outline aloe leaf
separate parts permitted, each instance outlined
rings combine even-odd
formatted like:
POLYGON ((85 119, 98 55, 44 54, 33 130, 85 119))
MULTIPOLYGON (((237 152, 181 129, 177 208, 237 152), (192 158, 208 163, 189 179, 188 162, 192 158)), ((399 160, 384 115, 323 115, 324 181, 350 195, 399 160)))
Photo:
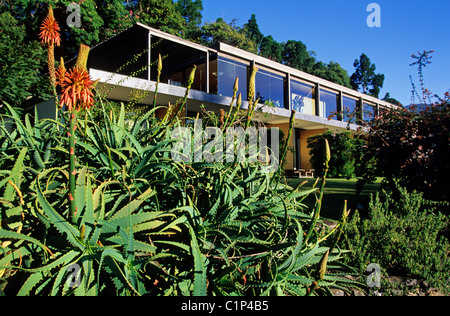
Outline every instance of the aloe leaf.
POLYGON ((44 276, 43 273, 34 273, 28 278, 22 286, 17 295, 18 296, 28 296, 35 286, 37 286, 40 282, 44 280, 44 276))
POLYGON ((7 231, 0 229, 0 239, 15 239, 27 241, 37 245, 38 246, 45 251, 46 251, 51 254, 51 252, 48 247, 43 244, 39 241, 29 236, 15 232, 7 231))
POLYGON ((114 220, 123 217, 127 216, 131 214, 139 208, 147 199, 156 194, 156 190, 155 192, 152 188, 149 188, 142 194, 137 198, 133 200, 128 204, 121 209, 112 216, 111 215, 110 220, 114 220))
POLYGON ((194 259, 194 287, 193 296, 206 296, 207 288, 206 265, 207 258, 201 253, 197 240, 197 237, 192 227, 190 227, 191 239, 191 249, 192 255, 194 259))
POLYGON ((67 221, 57 212, 54 209, 46 199, 43 194, 40 187, 39 178, 37 181, 38 190, 37 191, 37 198, 43 209, 43 211, 50 221, 56 228, 60 233, 62 233, 71 244, 81 250, 84 250, 85 246, 79 241, 77 237, 80 236, 80 231, 74 227, 67 221))
MULTIPOLYGON (((7 180, 6 178, 3 182, 7 183, 9 178, 15 185, 19 187, 20 186, 21 178, 21 171, 23 167, 28 148, 24 147, 21 151, 11 172, 11 173, 7 180)), ((13 197, 15 196, 15 192, 16 192, 13 186, 9 183, 8 183, 5 190, 3 198, 4 199, 9 201, 13 201, 13 197)))

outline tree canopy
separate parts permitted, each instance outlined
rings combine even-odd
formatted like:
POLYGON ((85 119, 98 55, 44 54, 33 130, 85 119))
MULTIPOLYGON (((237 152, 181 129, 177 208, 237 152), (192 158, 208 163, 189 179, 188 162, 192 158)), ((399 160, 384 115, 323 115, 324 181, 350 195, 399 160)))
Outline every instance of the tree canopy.
POLYGON ((9 12, 0 13, 0 63, 1 67, 0 76, 0 101, 4 101, 12 106, 17 108, 29 98, 34 96, 44 98, 50 96, 49 91, 49 82, 47 77, 41 76, 40 73, 45 65, 46 55, 40 44, 36 41, 26 41, 26 36, 25 25, 21 25, 9 12))
POLYGON ((237 27, 234 20, 230 23, 226 23, 222 18, 218 18, 215 23, 206 23, 202 28, 202 44, 208 45, 209 44, 216 44, 222 42, 242 49, 250 52, 257 53, 257 48, 255 42, 254 42, 246 36, 244 28, 237 27))
POLYGON ((372 64, 368 56, 363 53, 360 57, 360 59, 355 60, 354 64, 355 70, 354 74, 352 75, 350 79, 352 87, 356 90, 360 90, 361 89, 363 93, 371 95, 378 98, 379 96, 380 90, 383 86, 385 77, 383 74, 376 74, 375 72, 376 68, 375 64, 372 64))

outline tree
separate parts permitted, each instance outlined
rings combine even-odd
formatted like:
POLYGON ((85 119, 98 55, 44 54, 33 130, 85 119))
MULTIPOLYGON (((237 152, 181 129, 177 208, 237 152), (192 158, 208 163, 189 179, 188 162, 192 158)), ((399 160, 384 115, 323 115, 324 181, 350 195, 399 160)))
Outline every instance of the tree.
POLYGON ((386 93, 385 97, 381 100, 383 100, 390 103, 394 105, 401 106, 402 106, 401 102, 396 99, 391 97, 390 94, 391 93, 386 93))
POLYGON ((282 44, 275 41, 271 35, 270 35, 263 38, 260 47, 260 55, 264 57, 280 63, 282 62, 283 46, 282 44))
POLYGON ((121 19, 125 17, 126 11, 122 1, 118 0, 104 1, 99 0, 93 1, 79 1, 80 9, 81 27, 69 27, 67 23, 68 14, 67 9, 69 5, 75 1, 71 0, 62 0, 58 1, 44 0, 40 1, 22 0, 3 1, 0 5, 0 10, 10 12, 13 17, 18 21, 20 25, 24 25, 26 30, 26 41, 38 40, 39 28, 47 14, 49 5, 53 5, 54 15, 61 29, 62 47, 57 53, 63 56, 72 58, 77 52, 80 44, 85 44, 90 46, 94 46, 114 34, 113 29, 117 32, 126 28, 127 25, 120 27, 121 19))
POLYGON ((351 88, 350 79, 346 70, 341 67, 338 63, 332 61, 328 64, 323 64, 325 63, 318 61, 313 67, 310 73, 314 75, 330 81, 343 86, 351 88))
POLYGON ((136 20, 155 28, 159 29, 164 32, 170 33, 175 35, 184 36, 186 29, 186 21, 172 0, 139 0, 135 7, 136 20))
POLYGON ((96 0, 96 10, 99 16, 103 20, 102 32, 100 32, 100 40, 102 41, 107 39, 123 31, 132 26, 134 21, 135 15, 133 10, 131 6, 127 6, 122 0, 96 0))
POLYGON ((311 56, 307 50, 306 46, 303 42, 299 41, 289 40, 284 45, 283 56, 282 54, 283 63, 293 68, 299 69, 299 70, 307 72, 311 72, 312 67, 315 63, 315 58, 311 56))
POLYGON ((372 95, 377 98, 379 97, 380 90, 383 86, 385 77, 383 74, 375 74, 376 67, 374 63, 373 65, 367 55, 363 53, 360 57, 360 59, 354 61, 355 73, 350 77, 352 88, 358 91, 361 87, 363 93, 372 95))
MULTIPOLYGON (((450 163, 448 158, 450 154, 450 92, 446 92, 443 98, 437 97, 437 101, 432 104, 425 104, 419 108, 411 107, 401 107, 382 112, 370 122, 370 128, 365 136, 368 144, 364 149, 363 161, 375 160, 375 169, 373 166, 363 171, 361 182, 373 181, 377 177, 385 177, 394 191, 396 182, 411 191, 416 190, 424 193, 428 199, 448 201, 450 197, 448 186, 448 180, 450 176, 450 163)), ((422 76, 423 66, 419 65, 419 76, 422 76)), ((374 164, 361 163, 361 166, 369 166, 374 164)), ((421 60, 426 61, 426 57, 422 56, 421 60)))
POLYGON ((187 25, 190 26, 196 26, 200 25, 202 21, 202 17, 203 5, 202 0, 178 0, 175 5, 177 9, 181 14, 186 21, 187 25))
POLYGON ((349 179, 355 176, 355 155, 359 150, 363 143, 360 139, 354 138, 352 134, 347 131, 338 133, 330 131, 328 131, 321 135, 312 136, 308 138, 308 148, 310 149, 311 159, 311 163, 317 174, 317 176, 323 176, 324 172, 324 139, 327 139, 332 153, 329 165, 328 176, 331 178, 345 178, 349 179))
POLYGON ((40 99, 49 98, 51 94, 49 82, 47 77, 41 77, 40 72, 45 70, 46 60, 46 53, 38 41, 25 41, 26 33, 25 26, 20 24, 9 12, 0 14, 0 87, 0 101, 5 101, 17 109, 21 110, 20 105, 26 100, 31 97, 36 97, 40 99))
POLYGON ((201 28, 203 5, 202 0, 178 0, 175 4, 175 6, 185 20, 186 22, 186 32, 185 37, 191 40, 197 40, 201 35, 201 28))
POLYGON ((225 22, 222 18, 218 18, 215 23, 206 23, 202 28, 202 36, 201 40, 203 44, 208 45, 214 45, 222 42, 247 51, 251 52, 256 53, 257 50, 256 43, 246 37, 245 33, 243 29, 235 25, 235 21, 233 21, 229 24, 225 22))
POLYGON ((448 190, 448 180, 450 176, 450 164, 448 158, 450 154, 450 129, 450 115, 449 98, 445 101, 429 106, 422 110, 418 111, 406 108, 400 108, 383 113, 371 122, 371 129, 367 136, 368 144, 367 150, 364 156, 368 159, 376 158, 376 169, 369 170, 363 176, 363 181, 373 180, 376 175, 386 178, 391 187, 395 189, 395 178, 404 187, 422 192, 430 199, 441 200, 446 200, 450 198, 448 190))
POLYGON ((244 26, 245 33, 247 37, 251 40, 256 43, 257 47, 259 48, 263 40, 264 36, 261 32, 258 25, 255 14, 252 14, 251 18, 248 21, 244 26))

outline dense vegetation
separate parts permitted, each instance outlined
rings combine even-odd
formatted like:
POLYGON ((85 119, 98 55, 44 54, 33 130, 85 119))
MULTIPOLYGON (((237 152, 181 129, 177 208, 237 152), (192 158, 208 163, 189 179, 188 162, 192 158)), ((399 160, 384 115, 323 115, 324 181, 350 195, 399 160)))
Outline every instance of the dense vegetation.
POLYGON ((318 175, 322 175, 324 171, 323 166, 323 146, 325 138, 335 154, 331 157, 329 175, 332 178, 343 178, 350 179, 357 176, 357 158, 361 151, 361 149, 365 143, 363 140, 353 137, 352 133, 348 131, 342 132, 336 132, 328 131, 323 134, 314 136, 308 138, 308 148, 310 149, 311 159, 311 163, 318 175))
MULTIPOLYGON (((347 254, 337 244, 349 213, 344 207, 340 223, 331 231, 324 225, 320 216, 326 172, 322 178, 320 191, 291 187, 280 182, 280 168, 269 172, 265 163, 251 160, 218 163, 196 162, 191 151, 186 160, 172 160, 174 146, 180 139, 174 136, 174 128, 180 127, 180 117, 195 77, 195 66, 190 75, 185 97, 170 107, 162 121, 155 117, 156 107, 132 121, 125 119, 125 107, 116 115, 107 100, 95 94, 95 87, 86 70, 89 47, 81 45, 76 65, 71 69, 48 67, 62 95, 58 100, 68 111, 59 113, 65 121, 44 119, 26 114, 23 120, 11 106, 4 102, 8 112, 0 126, 0 194, 1 220, 0 295, 196 295, 330 295, 332 287, 350 292, 350 287, 362 288, 362 284, 345 276, 357 272, 341 262, 347 254), (316 207, 308 209, 302 202, 308 194, 318 194, 316 207), (91 114, 96 109, 96 118, 91 114)), ((209 113, 207 122, 217 122, 221 129, 239 125, 250 127, 257 102, 250 102, 249 111, 240 112, 241 98, 237 97, 238 85, 236 80, 234 95, 228 116, 209 113)), ((50 47, 59 41, 59 31, 51 9, 41 29, 40 38, 50 47)), ((241 147, 242 139, 236 137, 231 145, 234 152, 241 147)), ((327 144, 324 149, 327 166, 332 156, 327 144)), ((200 142, 202 152, 210 145, 205 137, 200 142)), ((295 111, 291 118, 288 139, 292 135, 295 111)), ((283 161, 287 151, 285 144, 279 159, 283 161)), ((158 58, 158 74, 163 68, 162 59, 158 58)), ((247 146, 244 153, 249 156, 252 150, 247 146)), ((250 100, 255 88, 249 90, 250 100)))
MULTIPOLYGON (((257 32, 256 17, 242 28, 220 20, 200 27, 201 1, 139 1, 83 2, 85 29, 58 28, 51 10, 44 21, 45 3, 23 1, 2 1, 0 47, 7 62, 12 60, 11 42, 17 41, 17 48, 36 59, 18 58, 3 74, 2 114, 0 128, 0 295, 330 295, 336 288, 352 295, 354 289, 367 290, 357 279, 369 263, 378 263, 386 273, 399 273, 421 278, 445 290, 449 279, 448 215, 442 214, 448 207, 447 183, 449 168, 449 94, 421 109, 401 109, 380 114, 357 136, 328 133, 312 140, 316 168, 321 176, 311 189, 304 189, 301 184, 294 188, 284 183, 281 170, 293 129, 295 111, 290 120, 290 130, 282 144, 279 169, 269 172, 265 163, 251 160, 219 163, 195 162, 192 151, 184 161, 172 160, 174 144, 180 139, 174 138, 174 129, 181 126, 181 117, 196 70, 192 71, 185 97, 169 107, 164 119, 155 118, 156 106, 134 118, 127 116, 124 103, 118 107, 98 95, 85 67, 90 48, 81 44, 76 65, 67 71, 61 64, 56 71, 55 56, 72 53, 81 41, 94 44, 140 20, 181 36, 192 36, 206 43, 216 40, 224 29, 239 43, 264 54, 272 52, 263 45, 273 46, 283 62, 299 68, 312 66, 313 58, 289 59, 285 50, 304 52, 300 42, 277 43, 257 32), (391 185, 390 190, 372 200, 368 218, 361 219, 357 213, 352 219, 344 201, 339 221, 330 228, 321 216, 325 183, 328 175, 350 177, 356 174, 368 181, 382 175, 391 185), (67 108, 56 120, 41 120, 33 113, 20 114, 16 109, 29 97, 45 98, 59 91, 62 95, 57 104, 67 108), (305 205, 307 195, 315 195, 314 203, 305 205), (42 28, 30 14, 44 19, 42 28), (151 20, 163 11, 166 20, 151 20), (441 200, 431 202, 423 197, 441 200), (18 73, 22 81, 13 78, 18 73)), ((204 127, 214 125, 226 133, 228 127, 250 127, 257 102, 251 102, 248 111, 240 111, 237 82, 229 113, 205 113, 204 127)), ((431 97, 421 78, 422 93, 416 95, 426 102, 431 97)), ((426 62, 429 52, 415 58, 420 70, 426 62)), ((55 8, 55 17, 60 16, 66 2, 62 1, 55 8)), ((200 143, 202 151, 212 147, 205 137, 200 143)), ((242 139, 233 138, 232 149, 241 148, 242 139)), ((253 101, 254 87, 249 86, 249 99, 253 101)), ((160 75, 163 66, 160 57, 157 68, 160 75)), ((244 152, 249 156, 252 151, 247 145, 244 152)))
POLYGON ((398 292, 398 286, 389 283, 387 276, 404 276, 421 280, 425 291, 431 286, 440 289, 441 293, 449 294, 450 270, 450 262, 449 258, 450 244, 447 236, 450 224, 449 217, 441 213, 446 204, 425 200, 423 194, 416 191, 410 192, 398 185, 397 190, 400 194, 394 194, 386 191, 373 197, 369 206, 369 217, 361 218, 357 211, 345 229, 345 244, 352 252, 350 264, 355 265, 363 271, 370 263, 377 263, 382 269, 384 278, 381 288, 376 288, 386 293, 393 288, 398 292))
MULTIPOLYGON (((386 276, 398 275, 421 279, 422 288, 426 288, 425 284, 434 286, 448 294, 450 278, 449 207, 449 199, 448 180, 450 176, 450 163, 448 158, 450 154, 450 95, 448 91, 443 97, 435 96, 424 86, 423 69, 430 62, 431 52, 425 51, 413 56, 414 62, 410 65, 418 67, 420 90, 413 83, 413 97, 419 100, 421 105, 381 112, 365 124, 359 133, 352 135, 348 132, 338 133, 329 132, 309 139, 313 163, 319 174, 323 171, 324 156, 320 151, 323 147, 324 138, 329 141, 332 151, 338 153, 330 160, 330 174, 339 177, 359 177, 358 187, 360 191, 364 184, 373 182, 378 178, 383 179, 386 190, 372 198, 367 214, 361 217, 357 212, 345 229, 345 246, 352 250, 351 263, 364 270, 370 263, 377 263, 383 269, 385 278, 382 287, 384 293, 393 289, 386 276)), ((394 293, 408 294, 394 287, 394 293)), ((361 122, 359 114, 354 117, 356 122, 361 122)))

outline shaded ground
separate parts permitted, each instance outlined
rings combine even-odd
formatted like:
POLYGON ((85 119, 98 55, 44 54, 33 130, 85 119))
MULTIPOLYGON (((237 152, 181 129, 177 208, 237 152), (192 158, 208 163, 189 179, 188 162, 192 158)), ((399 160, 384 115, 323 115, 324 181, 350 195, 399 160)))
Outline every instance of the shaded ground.
MULTIPOLYGON (((357 195, 356 188, 357 179, 345 180, 347 179, 327 179, 324 194, 322 209, 321 213, 323 217, 334 220, 338 220, 345 200, 348 200, 348 208, 354 212, 357 208, 362 218, 365 218, 368 214, 368 207, 371 194, 375 195, 380 189, 380 181, 373 184, 369 184, 365 185, 363 190, 360 195, 357 195)), ((288 179, 288 183, 295 188, 300 183, 304 181, 309 181, 304 186, 304 188, 311 189, 316 179, 288 179)), ((314 208, 316 197, 312 195, 305 199, 305 204, 310 208, 314 208)), ((316 187, 320 187, 320 180, 316 187)))

